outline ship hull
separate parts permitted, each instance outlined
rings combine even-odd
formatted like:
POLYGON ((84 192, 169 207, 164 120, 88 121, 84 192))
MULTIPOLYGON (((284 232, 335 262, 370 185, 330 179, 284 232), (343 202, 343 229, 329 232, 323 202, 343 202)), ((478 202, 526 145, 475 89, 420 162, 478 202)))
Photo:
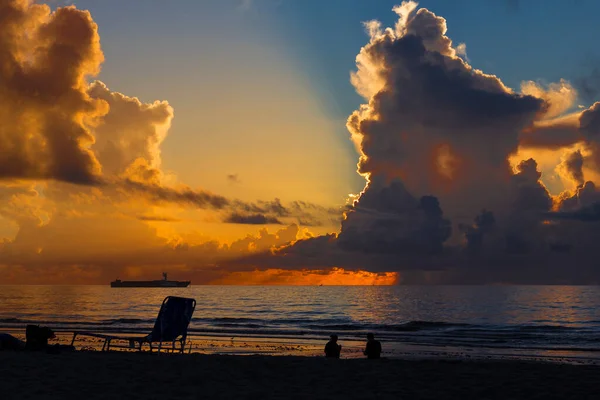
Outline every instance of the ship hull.
POLYGON ((163 280, 159 281, 115 281, 110 284, 112 288, 163 288, 184 287, 188 287, 191 282, 189 281, 166 281, 163 280))

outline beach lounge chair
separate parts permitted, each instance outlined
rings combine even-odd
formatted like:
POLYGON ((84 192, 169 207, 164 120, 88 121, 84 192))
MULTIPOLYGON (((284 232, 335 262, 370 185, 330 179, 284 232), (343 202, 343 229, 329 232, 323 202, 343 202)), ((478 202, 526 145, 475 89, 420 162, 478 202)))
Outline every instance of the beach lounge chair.
MULTIPOLYGON (((171 348, 165 347, 164 350, 173 352, 177 350, 183 353, 185 346, 188 326, 191 320, 196 304, 195 299, 169 296, 164 299, 162 304, 151 333, 144 336, 129 336, 113 335, 82 331, 74 331, 71 345, 73 345, 77 336, 87 336, 99 338, 104 340, 102 351, 109 351, 112 339, 113 340, 130 342, 128 348, 135 348, 137 343, 139 345, 138 350, 141 351, 144 343, 148 344, 152 353, 153 348, 153 344, 158 343, 158 351, 160 354, 163 342, 171 342, 171 348), (180 345, 176 349, 176 341, 180 345)), ((125 346, 112 346, 117 347, 125 348, 125 346)))

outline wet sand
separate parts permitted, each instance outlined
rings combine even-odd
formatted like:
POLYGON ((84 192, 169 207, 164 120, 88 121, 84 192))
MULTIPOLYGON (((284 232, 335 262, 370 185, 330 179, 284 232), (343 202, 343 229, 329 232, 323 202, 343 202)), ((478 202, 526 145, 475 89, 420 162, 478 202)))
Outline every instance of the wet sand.
POLYGON ((264 356, 186 355, 146 354, 122 352, 80 352, 55 354, 0 351, 0 398, 5 399, 184 399, 213 398, 262 399, 278 398, 351 399, 376 398, 432 399, 445 398, 476 399, 595 399, 600 391, 600 366, 574 365, 519 361, 415 360, 387 359, 376 360, 354 359, 331 360, 320 357, 264 356))

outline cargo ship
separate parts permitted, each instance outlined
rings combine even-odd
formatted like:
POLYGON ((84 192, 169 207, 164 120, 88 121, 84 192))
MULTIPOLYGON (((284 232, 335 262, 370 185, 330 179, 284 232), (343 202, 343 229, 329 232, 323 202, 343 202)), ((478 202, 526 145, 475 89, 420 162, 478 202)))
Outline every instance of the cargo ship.
POLYGON ((109 284, 113 288, 119 288, 123 287, 132 288, 163 288, 184 287, 188 287, 192 281, 168 281, 167 273, 163 272, 163 280, 143 281, 121 281, 119 278, 109 284))

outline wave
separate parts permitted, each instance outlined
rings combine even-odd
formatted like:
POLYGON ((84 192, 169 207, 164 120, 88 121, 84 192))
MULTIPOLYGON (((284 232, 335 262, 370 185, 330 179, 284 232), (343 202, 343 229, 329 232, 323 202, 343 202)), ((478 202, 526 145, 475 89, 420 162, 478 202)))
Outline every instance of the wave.
MULTIPOLYGON (((292 318, 266 319, 242 317, 220 317, 218 318, 192 318, 191 327, 195 325, 207 327, 254 328, 259 329, 267 327, 279 328, 300 328, 318 331, 326 330, 337 331, 359 331, 370 330, 382 332, 439 332, 476 335, 481 334, 507 335, 514 334, 537 334, 598 332, 593 327, 577 327, 558 325, 487 325, 449 322, 443 321, 425 321, 417 320, 404 322, 397 324, 386 324, 364 323, 350 320, 346 318, 326 318, 322 319, 306 318, 292 318)), ((98 321, 72 320, 41 320, 16 318, 12 318, 0 318, 0 324, 5 325, 33 324, 107 326, 115 325, 132 326, 153 324, 155 319, 127 318, 106 319, 98 321)))
POLYGON ((94 326, 119 325, 132 325, 153 323, 155 319, 120 318, 118 319, 112 319, 97 321, 73 321, 72 319, 66 320, 42 320, 32 319, 10 318, 0 318, 0 324, 13 325, 33 324, 40 325, 77 325, 94 326))
MULTIPOLYGON (((347 339, 362 340, 367 332, 373 332, 382 340, 423 345, 478 346, 519 348, 523 347, 558 348, 568 347, 575 348, 598 348, 600 343, 600 329, 584 325, 580 327, 548 324, 499 325, 483 324, 472 324, 457 322, 416 320, 390 324, 355 321, 349 318, 280 318, 266 319, 246 317, 220 317, 214 318, 199 317, 193 318, 189 328, 190 334, 224 336, 242 336, 247 335, 295 337, 302 338, 327 338, 330 334, 335 333, 347 339)), ((0 328, 15 330, 22 330, 28 323, 48 326, 58 331, 85 329, 101 332, 128 333, 148 332, 154 323, 154 319, 138 318, 125 318, 105 319, 92 321, 74 320, 77 316, 70 316, 57 321, 47 317, 42 319, 9 317, 0 319, 0 328)))
POLYGON ((104 325, 125 324, 140 324, 153 323, 155 319, 148 319, 128 318, 118 318, 120 319, 105 320, 99 323, 104 325))

